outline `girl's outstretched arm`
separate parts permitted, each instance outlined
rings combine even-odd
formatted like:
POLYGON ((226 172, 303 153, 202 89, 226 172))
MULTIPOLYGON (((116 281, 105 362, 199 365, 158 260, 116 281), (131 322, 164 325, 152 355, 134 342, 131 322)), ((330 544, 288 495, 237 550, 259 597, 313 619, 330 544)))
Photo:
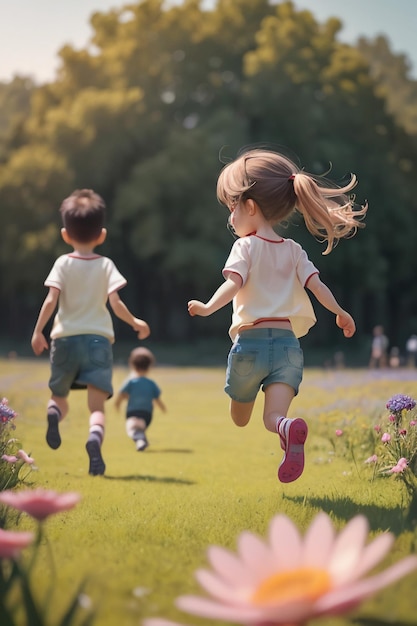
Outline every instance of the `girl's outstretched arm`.
POLYGON ((195 316, 196 315, 205 317, 210 315, 231 302, 234 297, 242 286, 242 280, 241 276, 235 273, 230 273, 228 277, 222 285, 218 288, 209 301, 205 304, 197 300, 192 300, 188 302, 188 311, 191 316, 195 316))
POLYGON ((309 280, 306 286, 315 296, 320 303, 328 310, 336 315, 336 323, 338 327, 342 329, 345 336, 348 337, 352 337, 356 330, 355 322, 354 321, 350 314, 340 307, 330 289, 322 282, 317 274, 314 274, 309 280))

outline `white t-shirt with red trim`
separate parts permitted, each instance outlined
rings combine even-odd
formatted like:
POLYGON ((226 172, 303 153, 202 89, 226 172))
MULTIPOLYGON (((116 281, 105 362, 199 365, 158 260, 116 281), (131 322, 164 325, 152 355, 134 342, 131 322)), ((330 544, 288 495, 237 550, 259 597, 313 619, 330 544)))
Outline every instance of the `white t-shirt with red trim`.
POLYGON ((319 272, 300 245, 291 239, 269 240, 255 234, 240 238, 234 243, 223 270, 223 275, 226 280, 230 273, 238 273, 242 279, 242 286, 233 300, 233 308, 232 323, 228 333, 234 341, 240 326, 253 323, 263 318, 288 319, 291 323, 294 334, 298 337, 304 336, 316 322, 314 310, 305 288, 310 277, 319 272))
POLYGON ((98 255, 90 257, 84 257, 70 253, 59 257, 55 262, 49 274, 44 283, 46 287, 54 287, 60 290, 58 310, 53 323, 51 338, 56 338, 84 334, 96 334, 107 337, 110 341, 114 342, 114 333, 112 320, 107 305, 109 295, 123 287, 128 283, 120 273, 111 259, 98 255))

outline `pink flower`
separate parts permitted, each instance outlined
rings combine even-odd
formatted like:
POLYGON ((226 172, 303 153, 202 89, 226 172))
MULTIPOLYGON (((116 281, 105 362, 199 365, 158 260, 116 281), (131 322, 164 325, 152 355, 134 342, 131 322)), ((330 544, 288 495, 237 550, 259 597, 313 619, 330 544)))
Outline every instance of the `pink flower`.
POLYGON ((399 435, 404 436, 406 436, 407 432, 407 430, 406 429, 403 429, 399 430, 399 435))
POLYGON ((34 459, 27 454, 24 450, 20 449, 17 453, 17 456, 21 459, 26 463, 30 465, 32 465, 35 461, 35 459, 34 459))
MULTIPOLYGON (((271 521, 267 542, 249 532, 243 532, 238 539, 238 551, 236 555, 224 548, 213 546, 208 549, 208 557, 212 570, 203 569, 196 571, 196 578, 209 597, 183 596, 177 599, 177 606, 188 613, 204 617, 212 621, 217 620, 252 626, 263 624, 273 626, 304 624, 309 620, 324 615, 340 615, 357 607, 363 600, 417 568, 417 555, 411 555, 384 570, 368 578, 363 577, 386 556, 395 541, 392 533, 383 533, 366 546, 369 530, 367 519, 361 514, 350 520, 338 535, 328 515, 322 512, 316 516, 302 539, 294 523, 284 515, 276 515, 271 521)), ((167 620, 147 619, 144 626, 168 626, 167 620)))
POLYGON ((373 455, 367 458, 364 462, 367 463, 374 463, 378 462, 378 458, 376 454, 373 455))
POLYGON ((23 548, 25 548, 33 542, 34 536, 32 532, 19 532, 7 531, 0 529, 0 558, 11 558, 15 559, 23 548))
POLYGON ((339 437, 343 435, 343 430, 338 429, 335 431, 335 435, 339 437))
POLYGON ((411 420, 410 422, 410 426, 415 426, 417 423, 417 421, 415 420, 411 420))
POLYGON ((396 419, 395 415, 393 415, 391 414, 388 419, 391 422, 395 422, 396 420, 396 419))
POLYGON ((9 463, 15 463, 19 460, 17 456, 11 455, 3 454, 1 458, 1 459, 6 461, 9 463))
POLYGON ((388 433, 384 433, 381 438, 381 440, 383 443, 387 443, 390 442, 391 438, 391 435, 388 433))
POLYGON ((375 425, 374 428, 374 429, 378 434, 381 430, 381 426, 379 425, 375 425))
POLYGON ((80 494, 71 492, 60 494, 50 490, 36 489, 17 492, 10 490, 4 491, 0 493, 0 502, 8 505, 18 510, 25 512, 39 521, 43 521, 50 515, 68 510, 72 508, 78 503, 81 498, 80 494))

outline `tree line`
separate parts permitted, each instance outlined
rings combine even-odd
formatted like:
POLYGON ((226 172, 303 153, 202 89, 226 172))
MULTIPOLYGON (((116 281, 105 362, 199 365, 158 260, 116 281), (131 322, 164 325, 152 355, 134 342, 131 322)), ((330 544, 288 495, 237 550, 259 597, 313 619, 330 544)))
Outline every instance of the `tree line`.
MULTIPOLYGON (((392 53, 384 36, 347 45, 337 38, 343 24, 336 17, 320 23, 309 10, 297 10, 292 3, 263 0, 219 0, 211 10, 204 9, 200 0, 185 0, 181 6, 166 6, 162 0, 144 0, 91 16, 93 34, 86 48, 78 50, 66 45, 59 51, 60 65, 53 82, 38 85, 29 77, 16 76, 11 82, 0 84, 0 202, 2 217, 2 244, 0 248, 1 336, 29 338, 45 292, 43 282, 56 256, 68 250, 60 238, 59 204, 76 188, 91 187, 106 200, 108 239, 99 251, 112 257, 129 282, 123 297, 134 313, 150 322, 154 338, 166 341, 225 336, 231 311, 221 311, 208 320, 188 318, 186 303, 190 298, 207 299, 221 280, 221 269, 233 242, 226 228, 227 210, 216 202, 215 189, 219 170, 245 146, 260 146, 284 150, 310 172, 326 173, 340 183, 351 171, 358 175, 357 200, 370 202, 365 228, 352 240, 340 242, 329 257, 321 257, 324 247, 307 233, 303 223, 294 219, 282 233, 301 242, 339 300, 356 318, 359 338, 370 334, 373 326, 379 322, 399 346, 417 327, 415 231, 417 223, 417 116, 415 105, 417 82, 411 79, 408 59, 392 53)), ((309 341, 318 345, 332 344, 338 336, 332 317, 320 310, 318 325, 309 341)))

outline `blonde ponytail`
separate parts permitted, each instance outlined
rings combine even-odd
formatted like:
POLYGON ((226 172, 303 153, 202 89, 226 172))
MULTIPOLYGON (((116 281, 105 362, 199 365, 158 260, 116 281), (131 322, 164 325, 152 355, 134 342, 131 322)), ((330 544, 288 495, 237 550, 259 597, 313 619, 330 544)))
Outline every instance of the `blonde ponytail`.
POLYGON ((327 247, 323 254, 329 254, 339 239, 353 236, 359 228, 365 226, 361 222, 367 211, 367 203, 356 210, 353 197, 347 195, 357 184, 356 176, 352 173, 350 182, 345 186, 340 188, 320 186, 313 176, 299 171, 294 178, 293 182, 296 198, 296 208, 303 216, 307 228, 311 234, 327 242, 327 247))

